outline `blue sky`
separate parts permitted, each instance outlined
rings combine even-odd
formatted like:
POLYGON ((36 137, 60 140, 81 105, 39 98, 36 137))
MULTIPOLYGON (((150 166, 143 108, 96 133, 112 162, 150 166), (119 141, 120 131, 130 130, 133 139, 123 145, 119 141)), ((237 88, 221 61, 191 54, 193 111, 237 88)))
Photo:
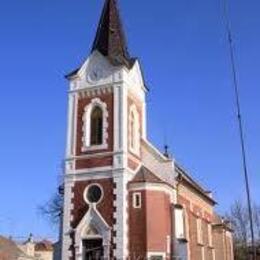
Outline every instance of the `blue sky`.
MULTIPOLYGON (((66 93, 68 86, 63 75, 78 66, 88 54, 93 40, 103 1, 99 0, 9 0, 1 3, 0 12, 0 84, 1 88, 0 101, 0 157, 1 173, 0 206, 0 234, 24 236, 31 232, 38 236, 55 237, 55 230, 37 213, 37 207, 46 201, 55 190, 65 150, 66 116, 67 104, 66 93)), ((236 198, 244 198, 244 191, 238 131, 237 126, 227 44, 222 18, 222 12, 219 0, 208 1, 203 0, 179 0, 155 1, 141 0, 119 0, 131 54, 140 58, 150 92, 147 97, 148 109, 148 136, 161 149, 166 139, 175 158, 199 181, 213 191, 219 203, 218 210, 223 213, 236 198)), ((246 133, 246 141, 252 194, 255 200, 260 202, 260 165, 259 160, 260 148, 260 122, 259 118, 260 82, 260 21, 259 14, 260 4, 258 0, 230 0, 232 26, 234 31, 236 48, 236 59, 238 66, 242 108, 246 133)))

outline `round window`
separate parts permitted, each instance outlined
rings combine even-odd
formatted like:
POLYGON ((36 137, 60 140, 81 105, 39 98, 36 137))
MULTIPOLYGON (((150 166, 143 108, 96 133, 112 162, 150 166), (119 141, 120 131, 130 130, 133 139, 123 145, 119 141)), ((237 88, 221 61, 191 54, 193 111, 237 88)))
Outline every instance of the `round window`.
POLYGON ((102 195, 102 191, 101 187, 95 184, 90 186, 87 189, 87 191, 85 196, 88 203, 96 203, 100 202, 101 199, 103 194, 102 195))

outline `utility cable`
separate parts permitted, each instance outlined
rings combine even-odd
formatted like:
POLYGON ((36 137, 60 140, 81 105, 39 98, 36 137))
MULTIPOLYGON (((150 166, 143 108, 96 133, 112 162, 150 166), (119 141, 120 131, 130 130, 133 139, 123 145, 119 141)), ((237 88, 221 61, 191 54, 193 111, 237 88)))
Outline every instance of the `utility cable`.
POLYGON ((233 37, 228 12, 228 0, 223 0, 224 6, 224 18, 226 29, 228 36, 229 50, 230 54, 231 70, 232 68, 233 81, 235 96, 236 107, 237 111, 237 115, 239 130, 241 150, 242 155, 242 159, 246 190, 248 209, 250 225, 251 244, 253 251, 253 259, 255 260, 257 259, 257 255, 255 242, 254 229, 253 217, 251 197, 249 181, 249 177, 247 163, 246 149, 244 137, 244 130, 242 117, 241 110, 238 80, 235 59, 235 54, 233 37))

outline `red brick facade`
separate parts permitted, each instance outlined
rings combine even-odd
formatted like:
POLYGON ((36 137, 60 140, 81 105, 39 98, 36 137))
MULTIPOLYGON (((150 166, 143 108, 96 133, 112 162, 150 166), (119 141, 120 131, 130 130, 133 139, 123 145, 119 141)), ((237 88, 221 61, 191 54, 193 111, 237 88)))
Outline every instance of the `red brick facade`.
MULTIPOLYGON (((92 154, 93 155, 98 153, 111 152, 113 151, 113 140, 114 136, 113 135, 114 131, 113 130, 114 126, 113 113, 113 93, 109 93, 105 94, 97 95, 93 97, 87 97, 78 99, 77 115, 76 144, 76 155, 79 156, 88 155, 92 154), (84 152, 82 151, 83 141, 83 133, 84 135, 83 128, 84 124, 83 117, 85 110, 86 106, 89 105, 94 98, 98 98, 106 104, 108 112, 108 139, 107 137, 108 143, 108 148, 104 150, 99 150, 97 151, 93 150, 84 152)), ((88 159, 83 158, 81 159, 77 159, 76 164, 76 169, 81 169, 101 167, 112 165, 113 161, 113 156, 106 156, 96 157, 94 156, 88 159)))
MULTIPOLYGON (((86 202, 84 198, 84 192, 89 185, 94 184, 98 184, 102 187, 103 191, 103 198, 99 204, 97 204, 97 209, 105 220, 109 226, 113 227, 113 225, 115 222, 114 216, 115 208, 113 204, 115 197, 113 193, 114 186, 113 179, 98 179, 100 180, 95 180, 75 182, 75 183, 72 189, 73 197, 72 202, 73 208, 71 212, 72 219, 71 223, 71 227, 75 229, 79 224, 82 219, 89 210, 89 206, 86 202)), ((115 246, 112 239, 111 244, 110 255, 113 259, 113 250, 115 246)), ((70 260, 75 260, 75 251, 73 247, 71 248, 73 256, 70 260)), ((72 235, 72 241, 74 238, 72 235)), ((111 231, 113 234, 113 229, 111 231)))
MULTIPOLYGON (((161 179, 164 170, 160 171, 160 163, 156 157, 162 158, 162 164, 169 160, 159 153, 151 161, 151 166, 145 162, 147 169, 144 173, 150 175, 147 179, 137 178, 137 182, 131 182, 138 174, 144 163, 143 158, 141 138, 142 133, 140 132, 140 155, 136 154, 127 149, 126 167, 123 174, 132 174, 126 177, 130 181, 127 186, 127 194, 128 202, 126 220, 126 227, 121 227, 127 230, 127 241, 126 252, 130 259, 144 259, 149 256, 158 256, 168 259, 179 256, 179 252, 186 255, 183 259, 198 260, 233 260, 231 232, 226 233, 225 228, 214 226, 214 202, 204 190, 191 181, 180 181, 176 178, 176 183, 168 183, 161 179), (174 208, 177 204, 184 208, 184 222, 185 236, 181 239, 175 237, 176 225, 180 225, 176 221, 174 208), (136 209, 133 205, 133 194, 138 191, 141 195, 141 207, 136 209), (201 241, 198 241, 198 220, 201 220, 201 241), (152 172, 155 163, 159 165, 159 172, 152 172), (137 190, 131 186, 136 185, 137 190)), ((117 198, 122 198, 122 187, 116 187, 117 173, 112 172, 115 158, 114 143, 114 96, 112 92, 100 95, 78 99, 76 133, 76 150, 75 169, 81 171, 76 175, 80 177, 81 172, 85 174, 84 179, 74 181, 71 191, 71 200, 70 225, 72 229, 77 230, 80 223, 89 210, 89 205, 84 199, 84 191, 90 185, 94 183, 101 185, 104 195, 102 200, 95 209, 109 227, 110 236, 109 245, 109 258, 115 256, 120 242, 116 241, 118 233, 114 228, 120 229, 119 224, 121 205, 117 208, 116 204, 117 198), (92 99, 97 97, 106 104, 108 112, 108 147, 104 150, 96 150, 82 151, 83 129, 84 125, 83 118, 85 107, 91 103, 92 99), (103 174, 102 169, 110 165, 106 173, 110 178, 100 178, 99 174, 103 174), (94 176, 91 169, 100 169, 94 176)), ((71 242, 70 249, 72 253, 70 259, 75 260, 78 248, 76 234, 70 234, 71 242)), ((141 105, 128 96, 127 110, 135 101, 139 117, 139 123, 141 132, 143 122, 141 105)), ((128 135, 128 148, 130 137, 128 135)))
POLYGON ((129 254, 132 259, 138 258, 139 257, 144 258, 146 257, 147 247, 147 227, 146 222, 147 218, 146 203, 146 191, 141 191, 142 203, 142 208, 134 208, 133 205, 133 196, 134 192, 130 190, 129 195, 129 237, 131 238, 129 242, 129 254))
POLYGON ((210 202, 210 198, 202 195, 199 191, 195 192, 194 189, 184 182, 180 182, 178 190, 178 203, 182 205, 185 209, 186 215, 186 235, 190 259, 217 260, 233 260, 232 235, 230 231, 225 229, 227 228, 223 225, 215 225, 220 221, 216 219, 214 211, 214 203, 210 202), (202 241, 198 240, 199 233, 198 224, 198 219, 200 219, 202 227, 201 234, 202 232, 202 241))
POLYGON ((151 191, 147 191, 146 195, 146 199, 147 207, 146 205, 147 215, 147 247, 148 251, 156 251, 169 253, 171 252, 167 252, 167 237, 171 235, 171 206, 169 196, 163 192, 151 191))
POLYGON ((171 205, 169 195, 168 195, 161 191, 154 191, 144 190, 140 191, 142 200, 142 208, 134 208, 132 198, 135 191, 129 191, 129 236, 130 240, 129 245, 129 254, 131 259, 135 259, 139 258, 144 259, 147 257, 147 252, 166 252, 168 258, 170 258, 171 248, 171 241, 170 239, 172 231, 171 220, 171 205))
POLYGON ((72 224, 72 228, 76 228, 79 223, 88 210, 88 205, 84 199, 84 195, 83 195, 86 188, 91 184, 97 183, 98 184, 103 188, 104 196, 102 200, 97 206, 97 208, 103 217, 110 226, 114 225, 113 224, 113 211, 114 213, 113 201, 114 197, 113 192, 113 180, 111 179, 103 179, 99 180, 94 180, 78 182, 75 183, 72 189, 74 196, 72 200, 73 206, 72 214, 71 214, 73 219, 72 224))

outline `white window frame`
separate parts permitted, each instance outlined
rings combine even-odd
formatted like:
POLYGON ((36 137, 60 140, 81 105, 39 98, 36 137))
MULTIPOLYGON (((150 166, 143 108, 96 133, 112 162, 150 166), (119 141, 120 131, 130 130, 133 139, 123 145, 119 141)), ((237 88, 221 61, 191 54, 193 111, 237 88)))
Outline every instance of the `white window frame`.
POLYGON ((153 257, 162 257, 163 259, 164 260, 166 259, 166 253, 164 252, 148 252, 147 255, 148 260, 150 260, 152 256, 153 257))
POLYGON ((191 251, 190 236, 190 230, 189 217, 187 209, 185 205, 183 207, 184 213, 184 217, 185 233, 185 238, 187 241, 187 259, 190 260, 191 251))
POLYGON ((167 238, 167 254, 170 254, 171 252, 171 236, 168 235, 167 238))
POLYGON ((139 114, 137 108, 135 104, 130 105, 129 114, 129 150, 133 153, 139 156, 140 154, 140 127, 139 114), (133 129, 131 123, 133 120, 133 129), (133 119, 132 117, 133 115, 133 119))
POLYGON ((185 237, 185 228, 184 213, 184 209, 182 208, 175 208, 175 235, 177 239, 184 239, 185 237))
POLYGON ((91 184, 90 184, 84 189, 83 196, 84 201, 89 205, 96 205, 98 204, 103 200, 104 196, 104 191, 102 186, 98 183, 93 183, 91 184), (98 202, 97 203, 93 203, 88 200, 88 196, 87 196, 89 188, 93 187, 91 186, 98 186, 100 188, 101 192, 101 196, 98 202))
POLYGON ((134 192, 132 196, 133 196, 132 198, 133 208, 138 209, 142 208, 142 196, 141 192, 134 192), (139 197, 139 203, 140 201, 139 205, 137 205, 137 201, 138 201, 137 197, 139 197))
POLYGON ((208 223, 208 239, 209 247, 213 247, 213 240, 212 227, 211 223, 208 223))
POLYGON ((83 117, 83 123, 82 152, 84 152, 94 150, 98 150, 107 149, 108 147, 108 113, 107 104, 104 102, 99 98, 93 98, 90 103, 85 107, 83 117), (92 112, 95 107, 99 107, 102 111, 103 118, 102 119, 102 128, 103 126, 102 133, 102 144, 100 145, 91 145, 91 116, 92 112))
POLYGON ((202 245, 203 243, 203 233, 202 224, 202 220, 201 218, 197 218, 196 220, 197 234, 197 240, 198 244, 202 245))
POLYGON ((202 260, 207 260, 206 257, 206 251, 204 246, 201 247, 202 260))
POLYGON ((213 260, 216 260, 216 251, 214 247, 212 250, 212 256, 213 260))

